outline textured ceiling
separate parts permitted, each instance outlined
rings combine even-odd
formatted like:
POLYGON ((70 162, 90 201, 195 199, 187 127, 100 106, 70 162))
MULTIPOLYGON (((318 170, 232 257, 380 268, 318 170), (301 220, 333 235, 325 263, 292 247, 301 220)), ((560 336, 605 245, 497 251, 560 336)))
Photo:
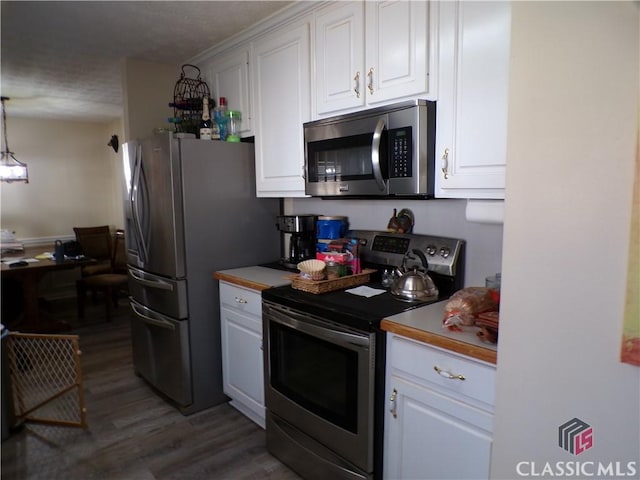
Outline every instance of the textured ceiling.
MULTIPOLYGON (((6 102, 7 115, 87 121, 110 121, 122 116, 121 63, 124 58, 179 65, 188 59, 266 17, 290 3, 282 1, 123 1, 2 1, 0 5, 1 34, 1 55, 0 92, 11 99, 6 102)), ((180 77, 177 69, 176 80, 180 77)))

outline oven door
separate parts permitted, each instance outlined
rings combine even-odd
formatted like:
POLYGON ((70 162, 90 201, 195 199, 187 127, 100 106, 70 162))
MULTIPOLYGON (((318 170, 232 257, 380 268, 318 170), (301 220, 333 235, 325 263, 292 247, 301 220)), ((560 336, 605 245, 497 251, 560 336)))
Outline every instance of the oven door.
POLYGON ((328 124, 310 122, 304 126, 305 144, 305 193, 314 196, 372 196, 389 194, 388 139, 387 141, 388 115, 382 115, 328 124))
POLYGON ((263 306, 265 349, 265 401, 267 410, 307 436, 324 446, 314 453, 321 456, 324 449, 330 450, 365 472, 373 472, 375 333, 357 331, 290 308, 264 301, 263 306))

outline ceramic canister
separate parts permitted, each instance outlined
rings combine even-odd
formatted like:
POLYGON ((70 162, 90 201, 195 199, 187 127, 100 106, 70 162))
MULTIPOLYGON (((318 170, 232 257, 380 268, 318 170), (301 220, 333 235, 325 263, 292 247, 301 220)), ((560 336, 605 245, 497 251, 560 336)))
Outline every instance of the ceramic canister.
POLYGON ((319 216, 317 222, 317 229, 316 231, 318 239, 334 239, 343 238, 347 231, 348 222, 347 217, 341 216, 319 216))

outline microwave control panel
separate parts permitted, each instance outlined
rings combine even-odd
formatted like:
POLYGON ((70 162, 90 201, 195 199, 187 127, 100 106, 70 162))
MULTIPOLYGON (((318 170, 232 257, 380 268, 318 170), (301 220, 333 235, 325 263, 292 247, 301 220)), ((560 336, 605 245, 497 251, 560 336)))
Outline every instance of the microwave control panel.
POLYGON ((389 176, 392 178, 412 177, 412 153, 413 149, 412 142, 413 137, 412 132, 412 126, 393 129, 390 129, 388 133, 389 159, 389 176))

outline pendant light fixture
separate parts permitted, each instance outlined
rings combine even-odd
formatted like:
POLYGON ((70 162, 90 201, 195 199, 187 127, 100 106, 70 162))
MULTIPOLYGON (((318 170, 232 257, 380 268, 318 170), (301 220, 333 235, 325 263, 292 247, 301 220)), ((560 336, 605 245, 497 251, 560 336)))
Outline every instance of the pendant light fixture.
POLYGON ((9 149, 7 138, 7 134, 5 100, 9 100, 9 98, 2 96, 0 100, 2 107, 2 119, 4 139, 4 148, 1 153, 0 168, 0 181, 9 182, 21 181, 27 183, 29 182, 28 176, 27 165, 17 160, 14 155, 9 149))

